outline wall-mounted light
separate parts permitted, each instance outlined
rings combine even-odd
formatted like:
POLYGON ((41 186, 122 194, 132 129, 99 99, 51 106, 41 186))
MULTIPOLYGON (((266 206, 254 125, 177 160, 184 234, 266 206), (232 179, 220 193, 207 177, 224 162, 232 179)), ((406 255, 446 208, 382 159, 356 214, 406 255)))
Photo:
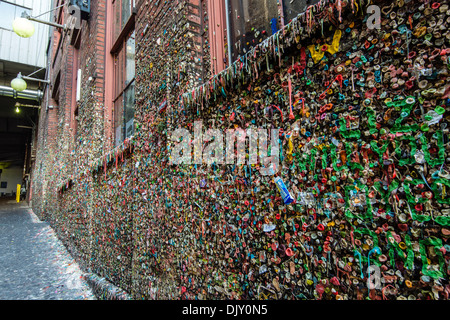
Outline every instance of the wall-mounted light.
POLYGON ((13 29, 14 32, 21 37, 25 38, 29 38, 30 37, 34 34, 35 30, 34 26, 32 22, 26 18, 21 17, 14 20, 12 25, 13 29))
MULTIPOLYGON (((20 72, 19 73, 16 78, 11 81, 11 87, 15 90, 20 92, 26 90, 27 86, 27 83, 24 81, 27 80, 39 82, 42 82, 48 84, 51 82, 48 80, 46 80, 34 78, 27 76, 22 76, 20 72)), ((43 68, 40 69, 29 75, 31 75, 43 69, 43 68)))
POLYGON ((35 33, 35 29, 31 21, 37 22, 58 28, 62 29, 63 31, 67 31, 72 28, 80 29, 81 20, 83 19, 87 20, 89 16, 90 10, 90 0, 69 0, 69 3, 66 2, 54 8, 49 11, 45 12, 34 17, 31 17, 27 12, 23 12, 20 18, 15 19, 13 23, 13 29, 15 33, 21 37, 27 38, 31 37, 35 33), (68 9, 67 14, 74 17, 68 25, 65 24, 63 25, 48 21, 37 19, 38 17, 62 7, 68 5, 68 9))
MULTIPOLYGON (((32 17, 25 12, 23 12, 20 18, 16 18, 13 22, 13 30, 18 36, 22 37, 27 38, 31 37, 34 33, 35 29, 31 21, 40 23, 59 28, 65 31, 67 30, 67 26, 47 21, 42 20, 32 17)), ((60 6, 50 11, 54 10, 62 6, 60 6)))
POLYGON ((27 86, 27 83, 24 81, 22 76, 20 72, 19 73, 16 78, 11 81, 11 86, 14 90, 18 91, 22 91, 26 90, 27 86))

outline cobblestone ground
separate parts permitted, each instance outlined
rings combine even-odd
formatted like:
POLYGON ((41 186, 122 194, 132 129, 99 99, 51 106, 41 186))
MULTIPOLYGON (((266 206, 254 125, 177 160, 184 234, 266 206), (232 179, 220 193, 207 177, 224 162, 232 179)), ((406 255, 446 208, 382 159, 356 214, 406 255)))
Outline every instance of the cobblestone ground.
POLYGON ((56 236, 53 230, 48 223, 40 221, 28 206, 24 203, 17 203, 13 200, 1 200, 0 205, 0 300, 95 300, 94 295, 86 283, 81 277, 82 273, 79 267, 56 236))

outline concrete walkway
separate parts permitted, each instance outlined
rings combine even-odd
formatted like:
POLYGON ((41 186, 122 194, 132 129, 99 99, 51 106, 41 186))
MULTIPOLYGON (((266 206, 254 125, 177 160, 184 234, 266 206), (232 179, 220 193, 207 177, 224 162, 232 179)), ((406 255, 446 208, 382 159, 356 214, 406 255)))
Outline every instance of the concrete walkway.
POLYGON ((79 267, 56 236, 49 224, 39 220, 25 202, 17 203, 13 199, 8 200, 0 200, 0 300, 94 300, 95 296, 85 281, 81 278, 82 273, 79 267))

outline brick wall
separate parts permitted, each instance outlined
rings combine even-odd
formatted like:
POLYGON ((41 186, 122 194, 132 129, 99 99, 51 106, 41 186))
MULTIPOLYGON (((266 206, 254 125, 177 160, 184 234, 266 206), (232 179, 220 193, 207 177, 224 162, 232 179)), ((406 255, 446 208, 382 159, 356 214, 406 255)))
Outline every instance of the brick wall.
MULTIPOLYGON (((52 41, 49 59, 50 64, 49 75, 51 83, 45 95, 39 123, 37 157, 34 173, 34 183, 35 200, 32 205, 37 214, 51 221, 56 229, 67 235, 74 232, 63 213, 71 212, 69 209, 60 211, 67 206, 58 195, 58 189, 73 177, 83 173, 93 159, 98 158, 103 152, 103 127, 105 39, 105 1, 93 1, 91 7, 91 18, 87 21, 82 21, 80 46, 79 51, 79 66, 82 71, 81 88, 81 100, 74 105, 74 97, 77 87, 75 80, 77 71, 74 56, 75 49, 71 42, 72 31, 61 35, 57 30, 53 31, 52 41), (74 111, 78 107, 78 122, 74 118, 74 111), (75 122, 79 124, 76 137, 74 126, 75 122), (47 101, 52 108, 46 110, 47 101), (59 85, 55 82, 59 73, 59 85), (57 97, 52 94, 58 92, 57 97)), ((55 11, 55 21, 59 15, 59 11, 55 11)), ((70 244, 70 240, 64 242, 70 244)))

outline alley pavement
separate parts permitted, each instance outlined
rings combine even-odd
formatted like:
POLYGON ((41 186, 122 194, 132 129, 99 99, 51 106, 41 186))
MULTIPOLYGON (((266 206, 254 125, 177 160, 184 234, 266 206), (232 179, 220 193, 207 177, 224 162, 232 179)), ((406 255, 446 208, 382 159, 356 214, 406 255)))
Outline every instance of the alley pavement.
POLYGON ((95 300, 95 296, 82 278, 82 273, 78 265, 69 254, 64 246, 57 238, 53 230, 48 223, 40 221, 25 202, 17 203, 12 199, 2 199, 0 203, 0 300, 95 300))

